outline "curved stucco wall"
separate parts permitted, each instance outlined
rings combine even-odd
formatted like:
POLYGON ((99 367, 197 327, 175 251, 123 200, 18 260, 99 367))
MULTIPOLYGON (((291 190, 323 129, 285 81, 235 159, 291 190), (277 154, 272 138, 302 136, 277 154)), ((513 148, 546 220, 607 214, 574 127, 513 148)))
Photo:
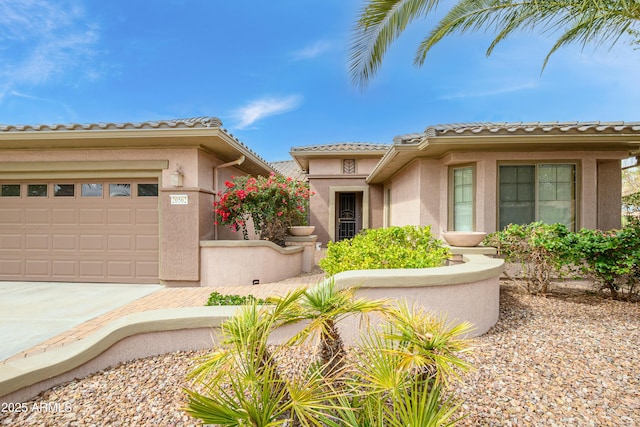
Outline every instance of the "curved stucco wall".
MULTIPOLYGON (((477 254, 462 254, 464 263, 455 265, 424 269, 353 270, 336 274, 333 278, 339 287, 358 287, 358 295, 376 299, 389 299, 397 301, 406 301, 410 304, 417 304, 427 310, 446 317, 447 321, 454 324, 466 321, 471 322, 475 329, 468 335, 472 337, 482 335, 498 321, 499 311, 499 278, 504 268, 504 260, 477 254)), ((345 333, 357 334, 358 330, 357 324, 344 326, 345 333)))

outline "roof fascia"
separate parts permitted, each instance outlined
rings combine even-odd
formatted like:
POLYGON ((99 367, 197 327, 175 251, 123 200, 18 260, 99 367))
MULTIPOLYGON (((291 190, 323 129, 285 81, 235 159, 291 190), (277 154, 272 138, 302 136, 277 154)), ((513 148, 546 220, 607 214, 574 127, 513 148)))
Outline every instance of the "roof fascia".
POLYGON ((640 135, 636 134, 562 134, 560 135, 461 135, 425 137, 416 143, 410 144, 395 143, 369 175, 366 182, 370 184, 379 184, 384 182, 416 157, 433 158, 441 158, 449 153, 456 151, 502 151, 506 152, 531 151, 545 151, 598 150, 605 151, 628 150, 630 156, 640 151, 640 135))
POLYGON ((201 148, 225 161, 231 161, 243 154, 246 159, 244 164, 238 167, 245 172, 258 175, 268 174, 275 171, 270 165, 249 149, 219 127, 208 128, 146 129, 71 130, 4 132, 0 132, 0 149, 24 150, 43 149, 116 149, 139 148, 185 148, 192 147, 201 148))
POLYGON ((323 158, 338 158, 353 157, 357 158, 376 157, 383 156, 387 153, 389 149, 380 150, 380 149, 370 150, 337 150, 333 151, 329 150, 321 150, 297 151, 291 150, 289 153, 303 171, 308 171, 309 161, 310 158, 320 159, 323 158))

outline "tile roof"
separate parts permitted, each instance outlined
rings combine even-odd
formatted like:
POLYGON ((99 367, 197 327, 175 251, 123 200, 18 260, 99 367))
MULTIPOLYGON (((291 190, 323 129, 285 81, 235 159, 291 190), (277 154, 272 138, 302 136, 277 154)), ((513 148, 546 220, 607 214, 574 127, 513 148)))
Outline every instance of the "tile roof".
POLYGON ((200 128, 221 127, 222 123, 217 117, 196 117, 190 118, 165 120, 138 122, 112 123, 98 123, 80 124, 76 123, 66 124, 58 124, 48 125, 44 124, 36 125, 6 125, 0 124, 0 132, 27 132, 50 131, 80 131, 93 130, 97 131, 104 130, 154 129, 177 128, 200 128))
POLYGON ((385 151, 389 149, 391 145, 386 144, 351 142, 344 142, 342 143, 337 143, 317 145, 301 146, 291 148, 291 152, 330 152, 353 151, 385 151))
POLYGON ((271 162, 271 165, 276 171, 285 176, 297 180, 306 180, 306 174, 302 170, 298 164, 293 160, 288 160, 286 161, 281 161, 271 162))
POLYGON ((499 123, 489 122, 445 124, 430 126, 426 128, 424 132, 404 135, 394 138, 394 143, 411 144, 416 143, 424 137, 432 137, 456 135, 508 135, 512 134, 519 135, 536 134, 540 135, 551 134, 564 134, 587 133, 591 134, 606 133, 640 133, 640 122, 595 122, 503 122, 499 123))
MULTIPOLYGON (((119 123, 109 122, 78 124, 79 123, 45 125, 47 124, 31 125, 12 125, 0 124, 0 135, 9 135, 14 133, 29 134, 36 134, 39 132, 80 132, 85 131, 95 132, 117 130, 150 130, 173 129, 196 129, 219 128, 223 130, 229 137, 233 139, 236 148, 245 151, 264 167, 271 167, 263 158, 232 134, 222 127, 222 123, 219 118, 211 116, 137 122, 129 122, 119 123)), ((3 138, 11 138, 11 136, 6 136, 3 138)))

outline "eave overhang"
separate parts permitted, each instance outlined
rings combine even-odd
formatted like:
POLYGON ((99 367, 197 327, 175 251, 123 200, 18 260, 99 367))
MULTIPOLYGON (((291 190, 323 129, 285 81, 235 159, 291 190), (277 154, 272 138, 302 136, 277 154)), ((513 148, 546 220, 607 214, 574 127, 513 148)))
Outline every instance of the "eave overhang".
POLYGON ((239 167, 242 171, 254 175, 265 175, 275 170, 265 161, 239 141, 218 126, 204 127, 157 128, 117 129, 111 128, 86 129, 82 128, 47 130, 39 130, 32 128, 25 130, 5 130, 0 133, 0 150, 96 150, 198 148, 211 153, 224 162, 232 161, 244 155, 246 159, 239 167))
POLYGON ((500 134, 424 136, 415 142, 407 143, 397 142, 390 148, 366 179, 368 184, 379 184, 383 183, 414 159, 419 158, 440 159, 451 153, 462 152, 533 152, 576 151, 623 151, 632 156, 640 154, 640 132, 632 133, 618 133, 596 134, 585 133, 569 134, 532 134, 522 135, 500 134))
POLYGON ((314 150, 308 149, 293 148, 289 153, 303 171, 308 172, 309 162, 310 159, 352 158, 356 159, 361 158, 372 158, 381 157, 385 155, 391 145, 375 144, 381 148, 353 149, 327 150, 323 149, 314 150))

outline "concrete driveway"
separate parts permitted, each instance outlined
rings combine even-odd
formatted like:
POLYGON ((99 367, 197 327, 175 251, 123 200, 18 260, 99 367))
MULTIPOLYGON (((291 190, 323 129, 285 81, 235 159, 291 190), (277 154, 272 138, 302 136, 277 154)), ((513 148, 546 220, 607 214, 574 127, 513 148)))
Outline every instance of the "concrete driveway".
POLYGON ((0 282, 0 361, 30 348, 75 326, 163 288, 161 285, 83 283, 20 282, 0 282))

